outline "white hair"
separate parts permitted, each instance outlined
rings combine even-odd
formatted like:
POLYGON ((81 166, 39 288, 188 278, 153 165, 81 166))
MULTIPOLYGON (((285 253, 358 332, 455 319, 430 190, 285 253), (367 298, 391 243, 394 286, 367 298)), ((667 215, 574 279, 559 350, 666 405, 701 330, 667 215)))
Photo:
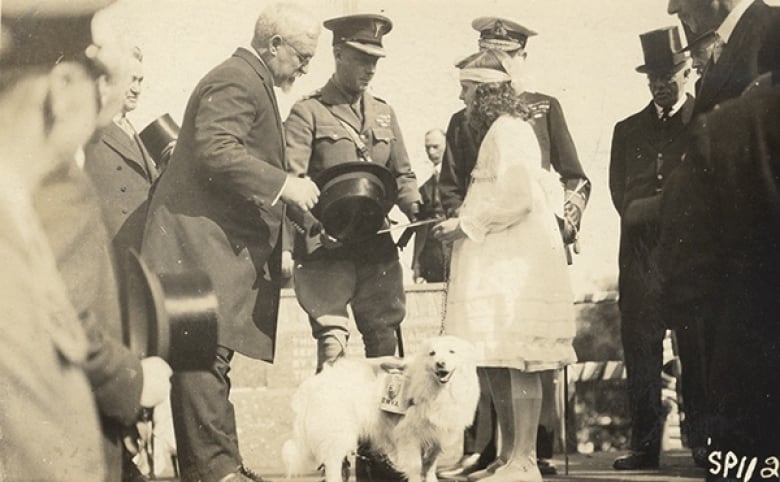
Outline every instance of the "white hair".
POLYGON ((263 48, 273 36, 278 35, 295 43, 304 43, 318 38, 320 31, 320 22, 306 9, 299 4, 286 2, 277 2, 269 5, 262 11, 256 22, 252 45, 256 49, 263 48))

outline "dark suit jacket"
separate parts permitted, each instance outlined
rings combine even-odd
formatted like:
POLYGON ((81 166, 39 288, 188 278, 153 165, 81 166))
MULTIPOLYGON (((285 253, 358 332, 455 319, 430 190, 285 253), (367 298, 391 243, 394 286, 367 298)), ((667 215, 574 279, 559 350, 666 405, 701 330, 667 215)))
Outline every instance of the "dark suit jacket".
POLYGON ((199 269, 210 275, 219 303, 219 344, 254 358, 272 361, 274 356, 279 293, 280 238, 284 207, 281 201, 274 203, 286 179, 283 135, 271 73, 255 54, 239 48, 231 57, 213 69, 198 83, 188 102, 176 148, 169 164, 158 181, 150 202, 142 249, 143 254, 154 271, 168 273, 199 269))
POLYGON ((114 273, 111 245, 104 226, 100 206, 92 185, 84 172, 73 163, 50 174, 34 197, 35 208, 39 215, 69 294, 70 299, 85 328, 89 341, 88 359, 85 368, 101 417, 107 460, 109 479, 118 481, 121 470, 121 429, 135 422, 140 410, 140 397, 143 384, 142 371, 139 359, 122 344, 122 330, 118 288, 114 273))
POLYGON ((707 67, 698 88, 695 109, 696 114, 710 111, 720 102, 739 96, 753 79, 763 73, 777 69, 780 65, 780 8, 771 7, 759 0, 755 0, 738 21, 727 44, 723 48, 717 63, 707 67))
MULTIPOLYGON (((587 180, 579 160, 559 102, 553 97, 533 92, 524 92, 519 96, 526 101, 531 109, 534 120, 532 124, 542 152, 542 167, 549 170, 550 166, 560 175, 562 181, 568 189, 573 189, 579 180, 587 180)), ((470 181, 470 174, 476 164, 480 140, 476 139, 466 117, 464 109, 454 114, 450 120, 446 135, 447 146, 445 151, 439 185, 443 207, 448 216, 453 216, 464 200, 470 181)), ((590 190, 589 184, 582 192, 587 200, 590 190)))
MULTIPOLYGON (((430 233, 432 225, 425 225, 417 229, 415 235, 414 251, 412 269, 429 282, 440 282, 445 281, 445 264, 446 260, 445 252, 449 250, 451 245, 446 245, 434 238, 430 233)), ((420 193, 422 201, 421 218, 444 217, 445 213, 442 205, 434 173, 420 188, 420 193)))
POLYGON ((646 299, 660 294, 660 276, 657 257, 660 226, 660 199, 665 180, 679 165, 687 146, 686 128, 691 119, 694 107, 694 98, 688 95, 685 102, 674 116, 666 122, 659 121, 654 103, 650 102, 643 110, 617 123, 612 138, 609 178, 610 190, 613 203, 621 218, 620 269, 620 303, 623 310, 633 310, 647 307, 646 299))
POLYGON ((108 233, 113 242, 117 263, 120 282, 124 279, 124 266, 129 248, 140 252, 146 214, 149 191, 158 174, 154 162, 137 135, 132 138, 125 133, 119 126, 112 122, 101 132, 99 136, 85 147, 85 160, 84 169, 91 178, 101 204, 103 216, 108 233))
POLYGON ((709 210, 705 220, 715 239, 695 247, 700 254, 696 258, 705 272, 714 277, 712 301, 717 315, 710 321, 715 343, 709 385, 719 387, 712 395, 715 418, 712 446, 718 450, 733 450, 740 456, 776 455, 780 449, 780 415, 777 410, 777 401, 780 396, 776 375, 780 369, 780 297, 778 293, 780 276, 780 86, 768 92, 751 94, 723 103, 721 108, 699 118, 696 124, 691 150, 686 161, 693 165, 704 188, 699 193, 709 210))

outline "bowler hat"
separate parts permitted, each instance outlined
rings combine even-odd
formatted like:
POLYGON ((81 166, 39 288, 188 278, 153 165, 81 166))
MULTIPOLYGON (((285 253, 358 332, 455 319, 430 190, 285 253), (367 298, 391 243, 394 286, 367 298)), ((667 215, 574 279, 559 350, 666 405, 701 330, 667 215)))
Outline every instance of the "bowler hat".
POLYGON ((688 53, 682 49, 681 39, 678 27, 673 26, 659 29, 640 34, 640 39, 644 55, 644 64, 637 67, 636 71, 641 73, 658 72, 666 72, 671 71, 683 65, 688 59, 688 53))
POLYGON ((218 333, 217 322, 217 299, 208 276, 204 272, 196 270, 179 273, 154 275, 137 252, 131 249, 128 254, 127 275, 125 286, 125 302, 123 306, 123 329, 125 344, 141 358, 158 356, 166 360, 173 370, 205 370, 211 367, 215 359, 218 333))
POLYGON ((480 32, 479 47, 484 48, 498 49, 511 52, 525 47, 528 38, 537 34, 537 33, 511 19, 492 16, 478 17, 472 21, 472 27, 476 30, 480 32))
POLYGON ((320 190, 320 197, 312 212, 321 223, 328 234, 342 242, 358 241, 374 235, 383 226, 386 216, 396 201, 398 189, 394 176, 387 168, 370 162, 356 161, 339 164, 324 170, 314 179, 320 190))
POLYGON ((385 16, 373 14, 357 14, 328 19, 322 25, 333 32, 333 45, 345 44, 355 49, 376 57, 385 57, 386 53, 382 44, 382 37, 392 29, 392 22, 385 16))
POLYGON ((163 157, 168 154, 171 148, 171 144, 177 140, 180 128, 168 113, 166 113, 154 120, 138 134, 147 149, 158 166, 161 165, 163 157))

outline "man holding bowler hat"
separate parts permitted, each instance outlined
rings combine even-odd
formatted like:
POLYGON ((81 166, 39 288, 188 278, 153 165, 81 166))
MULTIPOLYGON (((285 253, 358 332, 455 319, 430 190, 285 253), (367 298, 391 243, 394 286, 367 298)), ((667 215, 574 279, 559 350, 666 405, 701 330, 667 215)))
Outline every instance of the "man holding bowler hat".
MULTIPOLYGON (((334 174, 381 176, 380 172, 390 172, 390 182, 397 185, 397 199, 389 199, 390 204, 396 203, 408 217, 414 218, 419 209, 420 197, 395 113, 387 103, 366 91, 375 73, 378 60, 386 55, 381 38, 392 29, 391 20, 379 15, 351 15, 327 20, 323 26, 333 32, 334 74, 322 88, 296 103, 285 123, 288 158, 292 172, 299 176, 306 175, 316 179, 334 174), (355 160, 367 164, 366 169, 354 164, 355 160)), ((406 314, 401 265, 391 235, 372 232, 357 236, 346 225, 343 233, 327 232, 326 212, 314 212, 325 225, 325 230, 311 217, 296 239, 295 254, 296 264, 294 280, 297 299, 309 316, 313 334, 318 344, 318 368, 344 354, 349 334, 347 326, 349 305, 363 339, 367 357, 394 355, 396 348, 396 330, 406 314)), ((325 185, 321 183, 321 205, 326 198, 325 185)), ((384 192, 394 191, 396 186, 387 186, 384 192)))
MULTIPOLYGON (((645 63, 635 69, 647 76, 652 100, 644 109, 615 125, 612 143, 610 170, 610 187, 613 204, 621 218, 620 265, 619 284, 622 340, 628 377, 628 390, 632 422, 631 453, 616 459, 613 466, 617 470, 638 470, 658 467, 664 416, 661 401, 662 344, 667 324, 662 316, 662 307, 659 242, 660 236, 660 201, 666 177, 679 166, 686 148, 686 132, 693 113, 694 98, 686 93, 686 85, 692 72, 687 53, 682 51, 678 27, 668 27, 640 34, 645 63)), ((695 390, 702 385, 694 381, 700 365, 689 358, 689 332, 682 327, 677 332, 686 378, 683 382, 686 417, 691 428, 698 422, 701 394, 695 390)), ((700 434, 694 430, 689 436, 689 443, 701 444, 700 434)))

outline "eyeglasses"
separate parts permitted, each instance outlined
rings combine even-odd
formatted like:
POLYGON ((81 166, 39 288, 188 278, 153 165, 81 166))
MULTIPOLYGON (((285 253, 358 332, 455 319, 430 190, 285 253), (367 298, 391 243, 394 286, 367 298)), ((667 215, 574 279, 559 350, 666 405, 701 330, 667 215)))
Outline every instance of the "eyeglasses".
POLYGON ((306 66, 311 60, 313 56, 311 55, 306 55, 302 54, 299 50, 288 41, 285 40, 286 45, 287 45, 293 50, 297 57, 301 68, 302 67, 306 66))

